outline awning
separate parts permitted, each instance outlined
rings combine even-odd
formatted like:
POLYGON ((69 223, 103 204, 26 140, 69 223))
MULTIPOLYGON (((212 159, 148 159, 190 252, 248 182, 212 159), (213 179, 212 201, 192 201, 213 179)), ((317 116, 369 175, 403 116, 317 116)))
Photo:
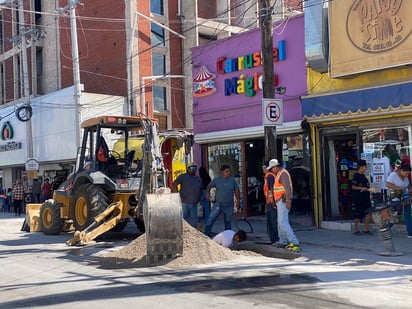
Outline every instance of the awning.
MULTIPOLYGON (((199 144, 203 144, 221 142, 250 139, 260 138, 264 138, 264 126, 253 126, 255 127, 250 127, 228 130, 212 132, 195 134, 194 141, 199 144)), ((280 135, 285 135, 289 134, 302 132, 301 125, 301 121, 293 121, 291 122, 285 122, 280 126, 276 126, 276 133, 280 135)))
POLYGON ((302 97, 302 111, 303 115, 310 119, 320 117, 331 116, 335 117, 339 115, 358 113, 370 111, 380 111, 392 108, 412 106, 412 83, 404 83, 357 90, 323 95, 302 97))

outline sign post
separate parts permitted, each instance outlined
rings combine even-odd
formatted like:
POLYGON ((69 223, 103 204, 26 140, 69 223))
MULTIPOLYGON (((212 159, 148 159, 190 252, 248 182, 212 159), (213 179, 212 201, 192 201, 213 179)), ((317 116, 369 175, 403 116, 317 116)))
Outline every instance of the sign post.
POLYGON ((276 142, 277 144, 276 125, 283 125, 283 100, 279 99, 262 99, 262 121, 264 126, 265 146, 265 161, 269 161, 271 159, 276 158, 277 151, 276 142))
POLYGON ((281 99, 263 99, 263 105, 262 103, 263 109, 262 113, 263 117, 263 125, 266 126, 273 126, 282 125, 283 123, 283 100, 281 99))
POLYGON ((27 173, 27 178, 30 179, 34 179, 38 178, 39 163, 38 162, 36 158, 29 158, 25 163, 25 169, 27 173))

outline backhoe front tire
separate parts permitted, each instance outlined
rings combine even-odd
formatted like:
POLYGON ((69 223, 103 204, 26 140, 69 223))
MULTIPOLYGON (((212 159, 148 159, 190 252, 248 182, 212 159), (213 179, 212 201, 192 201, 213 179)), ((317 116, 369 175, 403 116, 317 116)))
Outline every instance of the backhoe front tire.
POLYGON ((84 184, 78 187, 75 191, 72 199, 70 203, 71 215, 73 221, 73 225, 76 230, 82 231, 90 225, 98 215, 102 213, 106 209, 108 205, 108 198, 106 192, 102 188, 89 183, 90 184, 84 184))
POLYGON ((59 234, 63 229, 64 224, 64 220, 60 216, 60 209, 61 205, 60 203, 56 203, 52 200, 48 200, 43 203, 40 209, 40 227, 42 232, 47 235, 55 235, 59 234))

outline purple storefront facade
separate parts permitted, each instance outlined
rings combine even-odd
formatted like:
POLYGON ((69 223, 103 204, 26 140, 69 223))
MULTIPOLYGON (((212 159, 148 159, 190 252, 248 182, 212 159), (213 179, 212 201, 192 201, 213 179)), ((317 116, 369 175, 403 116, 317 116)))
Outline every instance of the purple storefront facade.
MULTIPOLYGON (((264 125, 268 125, 268 116, 263 113, 262 92, 263 67, 261 61, 261 35, 260 28, 198 47, 192 48, 193 80, 193 126, 195 137, 194 159, 199 165, 207 168, 212 178, 218 175, 220 166, 224 164, 230 166, 232 174, 238 181, 241 188, 242 204, 242 214, 247 216, 264 214, 264 209, 262 165, 264 161, 264 125)), ((286 87, 284 95, 276 94, 274 99, 282 99, 283 105, 277 112, 284 119, 273 121, 276 126, 277 157, 289 171, 303 169, 309 174, 308 167, 306 139, 301 128, 302 113, 300 97, 307 92, 304 37, 304 19, 302 14, 274 24, 273 33, 275 88, 286 87)), ((309 182, 309 175, 303 177, 298 173, 298 178, 294 177, 295 201, 297 211, 309 215, 311 211, 307 203, 310 195, 309 182)))

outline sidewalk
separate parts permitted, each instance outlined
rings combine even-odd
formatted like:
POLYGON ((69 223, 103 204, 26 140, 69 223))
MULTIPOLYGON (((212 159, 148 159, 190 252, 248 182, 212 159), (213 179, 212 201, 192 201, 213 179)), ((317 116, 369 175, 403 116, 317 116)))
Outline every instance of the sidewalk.
MULTIPOLYGON (((410 259, 412 255, 412 239, 407 238, 404 226, 400 224, 395 226, 392 233, 394 249, 396 253, 401 252, 402 256, 398 257, 392 256, 380 256, 387 251, 379 236, 379 231, 375 225, 369 226, 374 235, 354 235, 351 227, 353 222, 335 222, 328 227, 339 227, 339 229, 329 229, 297 224, 292 221, 292 227, 300 242, 301 253, 297 255, 282 254, 286 250, 274 248, 278 250, 270 249, 270 255, 274 257, 285 258, 289 259, 301 256, 311 259, 323 259, 332 261, 357 258, 369 260, 381 260, 389 262, 405 264, 411 264, 410 259)), ((265 247, 271 247, 269 239, 266 233, 266 216, 247 217, 247 220, 253 228, 253 232, 251 232, 248 225, 240 219, 235 217, 232 222, 232 230, 242 229, 247 231, 248 241, 255 244, 259 244, 265 247)), ((219 217, 212 229, 212 233, 218 233, 224 229, 223 217, 219 217)), ((243 245, 239 249, 246 249, 243 245)))

